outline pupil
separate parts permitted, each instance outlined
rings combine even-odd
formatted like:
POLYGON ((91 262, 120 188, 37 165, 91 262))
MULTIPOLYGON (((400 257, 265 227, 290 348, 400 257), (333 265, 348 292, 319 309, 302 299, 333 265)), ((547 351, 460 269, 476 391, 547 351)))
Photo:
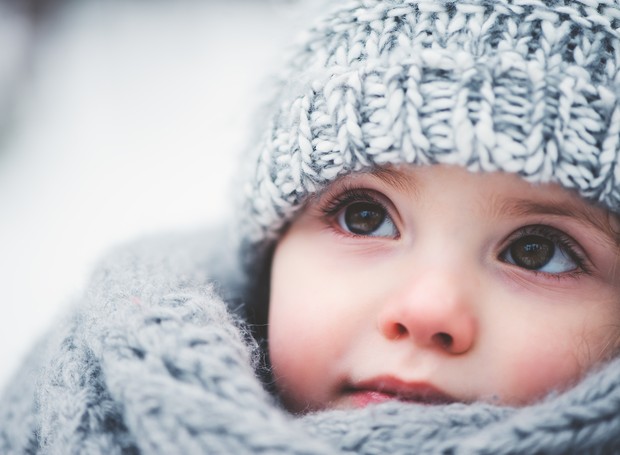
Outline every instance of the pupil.
POLYGON ((554 254, 555 248, 554 243, 548 239, 538 236, 530 235, 522 238, 514 242, 510 248, 511 255, 517 265, 530 270, 534 270, 542 268, 550 261, 554 254))
POLYGON ((358 202, 350 205, 346 208, 345 215, 345 220, 347 227, 352 233, 359 234, 370 234, 379 228, 385 219, 385 212, 381 207, 376 204, 364 202, 358 202))

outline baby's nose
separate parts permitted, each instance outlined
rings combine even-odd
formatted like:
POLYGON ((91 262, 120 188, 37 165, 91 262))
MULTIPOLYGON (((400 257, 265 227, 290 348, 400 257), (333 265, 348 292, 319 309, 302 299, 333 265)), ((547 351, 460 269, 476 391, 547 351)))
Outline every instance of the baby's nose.
POLYGON ((404 288, 391 295, 384 301, 378 317, 378 325, 382 335, 391 340, 408 339, 420 347, 436 349, 452 354, 462 354, 468 352, 474 345, 477 334, 477 321, 473 304, 469 295, 468 286, 462 282, 465 278, 439 271, 429 271, 418 277, 413 277, 404 288))

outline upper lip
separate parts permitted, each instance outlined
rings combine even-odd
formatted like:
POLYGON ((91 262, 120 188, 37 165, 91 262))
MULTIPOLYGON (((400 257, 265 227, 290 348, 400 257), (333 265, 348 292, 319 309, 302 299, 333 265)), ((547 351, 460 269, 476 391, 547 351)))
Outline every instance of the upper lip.
POLYGON ((365 392, 363 391, 376 392, 391 395, 396 399, 403 401, 413 402, 427 404, 446 404, 460 401, 431 384, 426 382, 418 381, 404 381, 392 376, 380 376, 371 379, 358 382, 352 384, 346 388, 348 393, 365 392))

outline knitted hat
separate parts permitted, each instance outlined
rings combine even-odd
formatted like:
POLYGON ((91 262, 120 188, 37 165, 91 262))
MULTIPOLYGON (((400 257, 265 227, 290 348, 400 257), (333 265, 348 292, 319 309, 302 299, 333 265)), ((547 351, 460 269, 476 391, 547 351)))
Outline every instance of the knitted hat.
POLYGON ((356 0, 343 3, 313 29, 284 76, 276 112, 254 156, 255 171, 246 192, 244 223, 245 254, 256 260, 275 240, 306 198, 342 175, 387 164, 407 163, 421 165, 437 163, 459 165, 473 171, 501 171, 515 173, 532 182, 556 182, 615 212, 620 212, 620 2, 609 0, 356 0))

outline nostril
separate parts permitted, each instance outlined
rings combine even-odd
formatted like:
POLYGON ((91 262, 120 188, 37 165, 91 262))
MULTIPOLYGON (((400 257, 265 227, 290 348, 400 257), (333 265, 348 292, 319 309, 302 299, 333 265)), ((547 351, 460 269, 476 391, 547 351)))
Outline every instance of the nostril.
POLYGON ((406 335, 408 331, 407 332, 407 328, 403 325, 404 324, 398 323, 396 325, 396 333, 398 337, 400 337, 406 335))
POLYGON ((454 341, 452 336, 448 334, 443 332, 440 332, 433 335, 433 341, 434 341, 442 347, 447 349, 448 348, 452 347, 454 341))

